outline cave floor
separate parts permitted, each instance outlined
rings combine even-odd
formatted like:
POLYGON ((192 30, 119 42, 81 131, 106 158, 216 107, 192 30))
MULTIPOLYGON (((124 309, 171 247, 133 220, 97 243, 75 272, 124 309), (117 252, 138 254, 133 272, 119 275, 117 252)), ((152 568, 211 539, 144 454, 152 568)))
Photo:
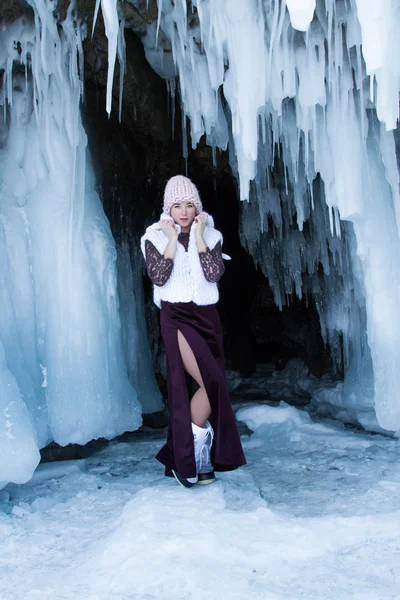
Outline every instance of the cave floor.
POLYGON ((353 430, 335 422, 304 419, 302 409, 265 406, 259 404, 255 414, 247 407, 247 424, 252 416, 254 433, 242 423, 240 428, 248 465, 235 472, 218 474, 218 483, 186 490, 164 475, 162 467, 153 457, 167 435, 165 430, 142 429, 128 441, 112 442, 85 459, 41 464, 28 485, 9 485, 0 492, 0 600, 85 600, 266 599, 348 599, 379 600, 400 598, 400 441, 353 430))

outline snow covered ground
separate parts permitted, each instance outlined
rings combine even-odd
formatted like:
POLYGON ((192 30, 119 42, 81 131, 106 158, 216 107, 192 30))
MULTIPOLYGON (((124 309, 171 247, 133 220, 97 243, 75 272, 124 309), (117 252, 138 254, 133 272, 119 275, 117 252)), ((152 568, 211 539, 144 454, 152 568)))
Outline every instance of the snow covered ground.
POLYGON ((283 404, 272 407, 267 402, 255 404, 236 404, 248 465, 236 472, 219 474, 217 484, 186 490, 165 476, 154 455, 164 440, 165 431, 137 431, 128 442, 113 442, 83 460, 40 465, 30 483, 20 486, 10 484, 0 492, 0 600, 133 600, 290 599, 379 600, 400 598, 400 441, 375 434, 363 433, 334 422, 313 422, 305 411, 283 404))

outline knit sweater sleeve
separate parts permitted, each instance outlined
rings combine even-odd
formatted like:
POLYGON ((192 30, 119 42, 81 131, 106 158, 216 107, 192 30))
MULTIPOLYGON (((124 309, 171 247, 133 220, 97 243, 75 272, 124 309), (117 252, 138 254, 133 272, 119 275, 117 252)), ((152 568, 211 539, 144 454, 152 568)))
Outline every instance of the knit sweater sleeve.
POLYGON ((224 273, 225 269, 224 263, 222 257, 222 247, 221 242, 218 242, 215 247, 211 250, 207 247, 205 252, 199 252, 199 256, 204 275, 208 282, 218 282, 224 273))
POLYGON ((173 267, 173 260, 170 258, 165 258, 157 249, 151 241, 147 240, 145 242, 145 252, 147 273, 154 285, 163 286, 168 280, 171 274, 173 267))

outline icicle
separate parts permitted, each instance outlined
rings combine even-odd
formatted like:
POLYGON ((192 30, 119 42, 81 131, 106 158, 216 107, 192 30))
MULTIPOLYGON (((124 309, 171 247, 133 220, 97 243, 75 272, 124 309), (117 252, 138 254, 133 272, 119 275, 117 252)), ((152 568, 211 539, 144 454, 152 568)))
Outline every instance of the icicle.
POLYGON ((156 48, 158 45, 158 40, 160 25, 161 23, 162 7, 163 0, 157 0, 158 8, 157 28, 156 31, 156 48))
MULTIPOLYGON (((277 32, 277 28, 279 16, 280 9, 281 5, 280 0, 274 0, 274 10, 270 35, 269 52, 268 76, 269 75, 268 83, 270 86, 271 76, 272 54, 275 41, 275 37, 277 32)), ((286 8, 282 5, 282 12, 286 8)))
POLYGON ((96 0, 94 16, 93 20, 92 29, 92 33, 91 35, 93 40, 93 38, 96 22, 97 22, 98 13, 100 5, 100 0, 96 0))
POLYGON ((175 95, 176 83, 175 79, 168 80, 167 78, 166 82, 169 100, 170 113, 171 121, 171 131, 172 139, 174 139, 175 131, 175 101, 176 103, 175 95))
POLYGON ((7 110, 7 96, 6 92, 7 86, 7 71, 5 70, 3 74, 3 117, 5 122, 6 122, 7 110))
POLYGON ((122 114, 122 110, 123 90, 124 80, 126 65, 126 47, 124 33, 125 23, 124 19, 121 19, 118 36, 118 57, 120 68, 119 96, 119 121, 121 124, 122 114))
POLYGON ((12 106, 13 98, 12 100, 13 95, 12 90, 12 78, 13 58, 9 57, 7 61, 7 65, 4 74, 6 75, 7 91, 8 103, 9 101, 10 106, 12 106))
MULTIPOLYGON (((185 160, 186 168, 186 173, 187 171, 188 149, 187 131, 186 118, 185 116, 184 116, 182 118, 182 153, 185 160)), ((182 109, 182 114, 184 115, 183 110, 182 109)))
POLYGON ((117 8, 117 0, 101 0, 102 13, 105 25, 105 30, 108 41, 108 63, 107 86, 106 109, 109 117, 111 113, 113 80, 117 50, 117 46, 119 27, 119 22, 117 8))

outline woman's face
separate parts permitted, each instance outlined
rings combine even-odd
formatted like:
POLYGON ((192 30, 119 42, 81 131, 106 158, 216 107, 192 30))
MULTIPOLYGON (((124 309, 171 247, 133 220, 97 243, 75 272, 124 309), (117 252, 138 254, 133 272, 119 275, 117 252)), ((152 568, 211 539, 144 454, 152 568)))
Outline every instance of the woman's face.
POLYGON ((193 222, 196 215, 196 209, 193 203, 191 202, 182 201, 173 205, 170 212, 171 216, 176 223, 180 225, 183 232, 188 232, 193 222))

